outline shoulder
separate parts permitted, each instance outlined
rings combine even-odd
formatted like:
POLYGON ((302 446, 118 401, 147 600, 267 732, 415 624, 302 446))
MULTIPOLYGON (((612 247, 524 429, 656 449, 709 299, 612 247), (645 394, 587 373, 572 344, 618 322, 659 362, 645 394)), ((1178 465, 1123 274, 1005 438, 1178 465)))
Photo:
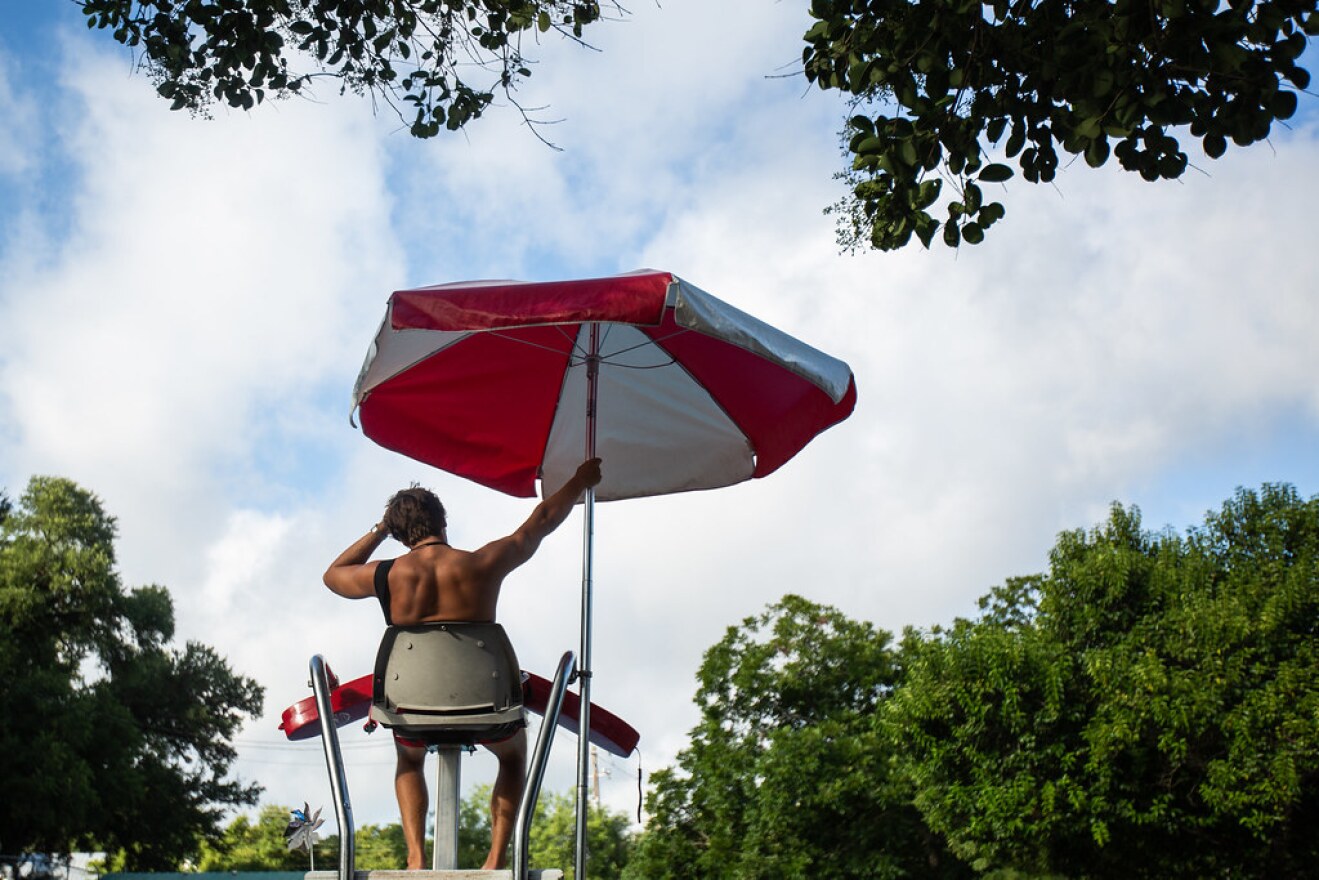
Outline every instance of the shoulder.
POLYGON ((384 562, 374 561, 356 565, 333 567, 326 572, 323 579, 326 586, 338 595, 348 598, 367 598, 375 595, 375 580, 377 569, 384 565, 384 570, 388 571, 388 564, 392 559, 384 562))
POLYGON ((520 530, 514 534, 491 541, 469 554, 472 564, 486 573, 502 576, 527 560, 535 548, 531 546, 520 530))
POLYGON ((395 577, 400 582, 413 579, 428 580, 437 576, 443 577, 447 573, 462 573, 471 570, 477 562, 477 553, 446 546, 428 553, 416 552, 410 553, 393 560, 395 577))

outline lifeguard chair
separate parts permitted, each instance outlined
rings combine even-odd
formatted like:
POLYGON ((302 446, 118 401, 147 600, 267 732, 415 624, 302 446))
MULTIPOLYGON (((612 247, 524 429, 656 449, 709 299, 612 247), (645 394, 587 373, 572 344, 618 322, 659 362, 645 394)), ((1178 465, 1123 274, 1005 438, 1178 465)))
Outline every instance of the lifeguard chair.
MULTIPOLYGON (((374 667, 368 725, 381 724, 407 737, 425 742, 439 757, 435 791, 434 872, 456 869, 461 752, 481 742, 505 737, 524 727, 522 674, 511 645, 500 624, 443 622, 418 626, 389 626, 381 642, 374 667)), ((338 880, 361 880, 355 869, 354 826, 336 724, 350 721, 342 711, 336 715, 331 686, 323 658, 316 654, 310 661, 311 680, 341 838, 338 880)), ((513 834, 512 878, 519 880, 538 874, 542 880, 563 876, 559 871, 528 872, 527 858, 530 820, 541 786, 554 733, 575 662, 571 650, 561 658, 545 704, 544 719, 529 761, 528 775, 513 834)))
POLYGON ((378 649, 373 675, 370 720, 433 746, 472 746, 480 742, 503 739, 524 727, 522 673, 515 652, 502 626, 496 623, 443 622, 426 625, 388 627, 378 649))

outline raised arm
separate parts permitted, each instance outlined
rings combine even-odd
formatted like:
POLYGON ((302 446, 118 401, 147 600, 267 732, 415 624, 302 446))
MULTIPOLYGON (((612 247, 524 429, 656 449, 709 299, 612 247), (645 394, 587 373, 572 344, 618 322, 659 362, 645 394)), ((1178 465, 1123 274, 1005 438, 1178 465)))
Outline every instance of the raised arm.
POLYGON ((569 481, 551 496, 540 503, 525 522, 511 535, 486 545, 478 553, 484 563, 488 565, 501 577, 529 560, 538 548, 542 540, 560 526, 567 518, 576 502, 586 490, 598 484, 601 479, 601 459, 595 458, 583 462, 569 481))
POLYGON ((390 534, 379 522, 372 529, 342 552, 329 566, 323 576, 323 582, 332 592, 347 598, 367 598, 374 595, 374 575, 377 562, 367 563, 370 556, 390 534))

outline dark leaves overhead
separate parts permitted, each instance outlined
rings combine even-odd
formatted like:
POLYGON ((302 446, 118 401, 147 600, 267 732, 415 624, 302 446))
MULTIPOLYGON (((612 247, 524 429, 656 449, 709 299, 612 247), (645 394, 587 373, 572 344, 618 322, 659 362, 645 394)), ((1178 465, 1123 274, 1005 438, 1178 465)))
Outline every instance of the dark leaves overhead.
POLYGON ((498 90, 510 95, 518 79, 531 75, 522 51, 522 35, 556 31, 580 41, 584 27, 602 16, 596 0, 79 0, 90 28, 109 29, 116 40, 139 51, 141 63, 157 82, 157 92, 175 108, 203 112, 214 99, 247 111, 269 97, 302 93, 318 76, 340 80, 342 90, 371 93, 395 108, 417 138, 432 137, 442 129, 455 130, 483 114, 498 90))
POLYGON ((1218 158, 1231 142, 1243 147, 1268 137, 1274 122, 1292 117, 1310 77, 1298 62, 1319 25, 1315 0, 1021 0, 914 0, 813 0, 803 59, 807 78, 820 87, 849 93, 857 106, 843 133, 851 167, 843 173, 852 193, 839 207, 841 244, 890 250, 907 245, 914 234, 927 247, 941 225, 931 211, 942 195, 946 212, 943 237, 947 244, 976 243, 1005 212, 1002 205, 985 197, 982 184, 1003 182, 1015 174, 1007 164, 991 164, 991 151, 1013 159, 1022 178, 1033 183, 1051 182, 1069 153, 1096 168, 1115 156, 1122 168, 1150 181, 1179 178, 1190 162, 1183 142, 1198 139, 1206 156, 1218 158))

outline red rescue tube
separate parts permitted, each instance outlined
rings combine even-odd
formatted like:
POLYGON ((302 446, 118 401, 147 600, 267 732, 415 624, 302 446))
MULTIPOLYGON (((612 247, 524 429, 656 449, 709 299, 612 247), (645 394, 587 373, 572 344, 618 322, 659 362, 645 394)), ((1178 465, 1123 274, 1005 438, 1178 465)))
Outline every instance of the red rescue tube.
MULTIPOLYGON (((640 737, 638 732, 621 718, 592 702, 590 713, 590 741, 597 746, 621 757, 628 757, 635 749, 640 737)), ((524 673, 524 706, 542 716, 547 704, 551 688, 551 681, 532 673, 524 673)), ((576 734, 579 728, 580 696, 573 691, 565 691, 558 725, 576 734)))
MULTIPOLYGON (((628 757, 635 749, 640 737, 639 733, 625 721, 607 710, 592 703, 590 741, 599 747, 621 757, 628 757)), ((372 701, 372 675, 367 675, 332 688, 330 699, 336 728, 367 717, 372 701)), ((314 695, 292 704, 283 713, 279 727, 291 742, 320 736, 319 716, 314 695)), ((543 716, 550 695, 551 682, 541 676, 523 671, 524 708, 543 716)), ((578 729, 580 698, 577 693, 566 691, 558 724, 576 735, 578 729)))
MULTIPOLYGON (((367 716, 372 702, 372 675, 366 675, 343 684, 332 689, 330 699, 336 727, 341 727, 367 716)), ((320 735, 319 716, 314 695, 297 702, 285 710, 278 729, 283 730, 289 740, 302 740, 320 735)))

